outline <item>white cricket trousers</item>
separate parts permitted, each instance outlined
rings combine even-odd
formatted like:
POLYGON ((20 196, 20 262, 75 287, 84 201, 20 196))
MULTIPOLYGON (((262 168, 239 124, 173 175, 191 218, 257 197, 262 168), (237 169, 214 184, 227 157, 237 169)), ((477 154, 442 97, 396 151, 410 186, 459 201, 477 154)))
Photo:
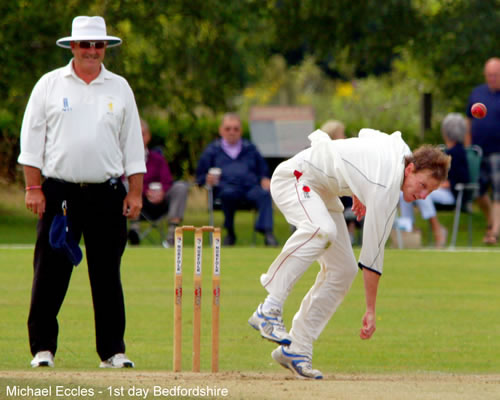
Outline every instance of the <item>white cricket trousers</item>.
POLYGON ((271 265, 266 273, 261 276, 261 283, 272 296, 284 302, 295 284, 315 260, 319 261, 320 269, 315 282, 303 300, 299 310, 295 315, 290 333, 292 340, 290 351, 312 356, 313 343, 318 337, 346 295, 357 273, 357 263, 352 248, 345 220, 342 212, 331 212, 322 198, 308 184, 302 175, 298 180, 293 172, 301 166, 296 159, 293 158, 279 165, 273 175, 271 183, 271 192, 273 199, 289 223, 297 228, 285 244, 280 254, 271 265))

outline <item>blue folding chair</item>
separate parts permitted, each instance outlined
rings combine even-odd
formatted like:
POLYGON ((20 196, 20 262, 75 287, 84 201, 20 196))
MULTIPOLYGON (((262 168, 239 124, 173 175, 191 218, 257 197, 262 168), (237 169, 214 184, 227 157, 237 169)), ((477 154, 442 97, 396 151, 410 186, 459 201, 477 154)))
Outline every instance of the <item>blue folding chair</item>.
POLYGON ((473 145, 466 148, 466 153, 469 172, 469 182, 465 183, 457 183, 455 189, 458 193, 456 201, 452 235, 450 241, 450 248, 455 248, 457 236, 461 212, 467 214, 468 218, 468 244, 470 248, 472 245, 472 217, 473 213, 472 206, 479 193, 479 185, 480 169, 483 153, 481 148, 477 145, 473 145))

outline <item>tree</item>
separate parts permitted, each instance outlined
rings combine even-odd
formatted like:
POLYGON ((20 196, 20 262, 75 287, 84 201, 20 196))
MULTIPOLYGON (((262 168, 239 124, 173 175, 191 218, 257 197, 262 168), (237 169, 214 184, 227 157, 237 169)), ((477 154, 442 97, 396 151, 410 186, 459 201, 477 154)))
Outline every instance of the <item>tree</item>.
POLYGON ((164 116, 172 121, 183 119, 194 122, 198 116, 206 114, 212 115, 231 108, 231 99, 244 87, 249 76, 256 73, 258 59, 266 48, 267 36, 258 34, 269 20, 261 16, 267 11, 252 0, 225 2, 214 0, 196 0, 188 2, 180 0, 150 2, 131 0, 88 1, 76 0, 47 4, 46 0, 33 0, 29 2, 3 2, 0 6, 0 41, 4 50, 0 56, 0 88, 4 94, 0 104, 0 157, 0 164, 8 166, 8 176, 14 177, 18 146, 18 135, 25 106, 34 84, 43 74, 68 62, 71 56, 71 52, 55 47, 55 40, 70 33, 71 22, 75 15, 101 15, 107 20, 108 32, 124 39, 123 46, 108 50, 105 63, 109 69, 126 77, 134 91, 139 109, 144 113, 161 110, 164 116))
POLYGON ((109 69, 126 77, 134 91, 141 115, 168 120, 168 134, 175 132, 177 153, 170 155, 189 160, 187 170, 191 170, 199 144, 205 142, 212 133, 200 130, 215 124, 204 120, 238 107, 239 94, 262 75, 272 54, 283 55, 289 66, 313 59, 330 74, 349 79, 366 76, 379 76, 395 68, 421 83, 422 88, 450 101, 454 108, 459 110, 472 86, 482 81, 482 67, 487 58, 496 54, 500 35, 500 0, 368 0, 357 2, 346 0, 190 0, 71 0, 49 3, 45 0, 0 2, 0 43, 3 49, 0 56, 0 174, 15 179, 18 139, 24 109, 34 84, 43 74, 68 62, 72 53, 54 46, 57 39, 70 33, 72 19, 77 15, 102 15, 106 19, 109 33, 124 39, 123 46, 107 50, 105 64, 109 69))
POLYGON ((56 39, 68 33, 71 22, 70 16, 75 15, 78 4, 74 1, 52 3, 47 10, 47 2, 42 0, 29 1, 6 1, 0 3, 0 43, 3 50, 0 54, 0 92, 2 96, 0 100, 0 176, 5 176, 11 179, 15 179, 16 169, 16 161, 19 150, 18 136, 24 109, 34 84, 43 73, 67 62, 62 51, 57 51, 55 45, 56 39), (64 23, 69 20, 69 25, 64 23))
POLYGON ((483 70, 485 61, 492 56, 500 56, 500 1, 462 0, 449 1, 445 0, 439 0, 438 7, 432 8, 426 16, 427 22, 425 26, 409 44, 408 50, 411 57, 410 61, 417 66, 422 80, 427 86, 426 90, 431 91, 444 98, 450 99, 453 110, 463 111, 471 89, 484 81, 483 70))
POLYGON ((396 55, 399 46, 404 46, 408 41, 420 28, 422 22, 412 4, 412 0, 386 0, 382 1, 370 0, 355 2, 348 0, 281 0, 276 2, 276 7, 271 8, 273 24, 276 28, 275 51, 293 56, 299 53, 308 53, 327 64, 334 72, 348 78, 389 71, 391 63, 396 55))

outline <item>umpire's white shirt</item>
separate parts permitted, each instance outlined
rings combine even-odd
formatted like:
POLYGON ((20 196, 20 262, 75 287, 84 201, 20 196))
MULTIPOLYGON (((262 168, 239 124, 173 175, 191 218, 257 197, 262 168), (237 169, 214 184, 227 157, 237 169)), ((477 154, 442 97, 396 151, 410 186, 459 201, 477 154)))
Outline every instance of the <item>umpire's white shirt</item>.
POLYGON ((126 176, 146 172, 143 143, 138 112, 133 93, 128 83, 124 78, 109 71, 101 63, 101 73, 88 85, 76 75, 71 60, 68 65, 45 74, 34 87, 25 112, 21 132, 21 151, 18 163, 39 168, 44 176, 72 182, 99 183, 114 177, 126 176))

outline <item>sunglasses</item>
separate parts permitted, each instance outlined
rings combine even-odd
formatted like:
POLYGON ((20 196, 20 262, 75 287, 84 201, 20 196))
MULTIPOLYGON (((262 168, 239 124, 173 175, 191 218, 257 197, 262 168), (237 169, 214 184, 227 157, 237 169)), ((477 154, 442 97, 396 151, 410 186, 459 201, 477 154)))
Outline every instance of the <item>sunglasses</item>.
POLYGON ((106 46, 106 42, 104 41, 76 41, 81 49, 89 49, 92 47, 94 47, 96 49, 102 49, 106 46))

